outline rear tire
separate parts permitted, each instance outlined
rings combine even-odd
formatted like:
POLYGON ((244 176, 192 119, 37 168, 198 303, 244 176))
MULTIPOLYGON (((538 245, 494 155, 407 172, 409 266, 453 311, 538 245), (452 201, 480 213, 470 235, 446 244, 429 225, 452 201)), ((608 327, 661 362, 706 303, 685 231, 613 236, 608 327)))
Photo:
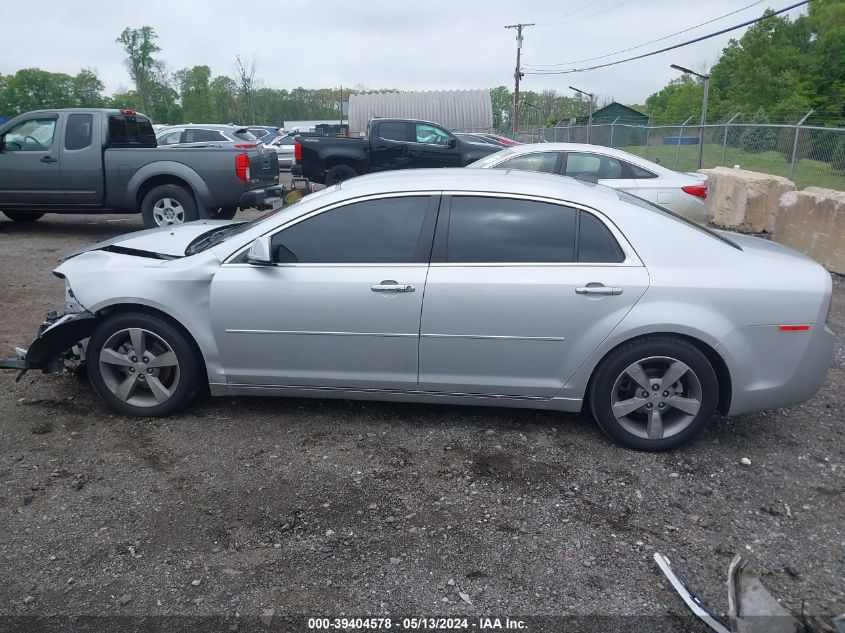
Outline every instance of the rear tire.
POLYGON ((154 228, 165 226, 178 225, 197 220, 198 216, 197 206, 192 193, 181 186, 170 184, 155 187, 147 193, 142 202, 141 208, 144 225, 148 228, 154 228))
POLYGON ((34 222, 43 217, 44 213, 31 213, 25 212, 3 211, 3 214, 7 216, 11 220, 15 222, 26 223, 34 222))
POLYGON ((341 164, 333 167, 328 170, 325 181, 325 185, 328 187, 339 183, 345 180, 356 177, 359 174, 350 166, 341 164))
POLYGON ((598 366, 589 391, 589 403, 599 427, 615 441, 631 449, 645 451, 666 451, 686 443, 702 432, 710 421, 716 409, 719 397, 718 379, 706 356, 694 346, 683 339, 662 335, 654 335, 630 341, 609 354, 598 366))
POLYGON ((196 399, 205 381, 200 358, 185 332, 160 317, 140 312, 119 314, 108 317, 99 324, 90 338, 87 350, 87 370, 92 386, 111 408, 125 415, 149 417, 168 416, 185 408, 196 399))

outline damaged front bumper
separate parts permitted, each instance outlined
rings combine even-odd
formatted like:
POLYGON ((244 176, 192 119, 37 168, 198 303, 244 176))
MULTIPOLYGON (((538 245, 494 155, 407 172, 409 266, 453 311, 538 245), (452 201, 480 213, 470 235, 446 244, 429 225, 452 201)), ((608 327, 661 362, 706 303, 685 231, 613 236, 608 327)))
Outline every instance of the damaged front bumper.
POLYGON ((16 348, 16 358, 0 360, 0 369, 15 369, 21 372, 18 379, 29 369, 40 369, 44 373, 61 372, 65 367, 65 360, 83 360, 84 351, 79 343, 92 335, 98 321, 96 315, 86 311, 68 313, 62 310, 56 310, 48 313, 46 320, 39 328, 38 336, 27 349, 16 348))

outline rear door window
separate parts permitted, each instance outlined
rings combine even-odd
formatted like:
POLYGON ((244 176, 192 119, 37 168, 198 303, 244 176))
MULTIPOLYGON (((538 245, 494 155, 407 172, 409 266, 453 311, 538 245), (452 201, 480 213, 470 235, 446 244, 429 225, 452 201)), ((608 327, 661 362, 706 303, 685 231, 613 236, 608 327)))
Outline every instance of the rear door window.
POLYGON ((564 174, 567 176, 576 177, 586 175, 594 176, 598 179, 619 179, 623 177, 623 172, 622 163, 617 159, 606 156, 600 154, 569 152, 566 157, 566 165, 564 174))
POLYGON ((496 169, 513 169, 551 173, 555 172, 559 154, 555 152, 537 152, 535 153, 520 155, 505 161, 495 166, 496 169))
POLYGON ((404 122, 381 122, 379 124, 378 131, 379 137, 384 139, 403 142, 409 140, 407 132, 408 125, 404 122))
POLYGON ((93 121, 93 114, 70 114, 67 119, 65 137, 65 149, 70 150, 77 150, 86 148, 90 146, 92 141, 93 121))
POLYGON ((168 145, 175 144, 179 143, 182 135, 183 130, 179 129, 167 132, 161 135, 158 140, 158 145, 168 145))
POLYGON ((217 132, 213 130, 198 128, 187 128, 185 135, 185 142, 189 143, 200 142, 211 142, 220 139, 217 132))
POLYGON ((493 197, 455 196, 451 201, 446 252, 446 261, 452 263, 568 263, 574 261, 576 237, 576 224, 577 210, 566 206, 535 201, 493 197))

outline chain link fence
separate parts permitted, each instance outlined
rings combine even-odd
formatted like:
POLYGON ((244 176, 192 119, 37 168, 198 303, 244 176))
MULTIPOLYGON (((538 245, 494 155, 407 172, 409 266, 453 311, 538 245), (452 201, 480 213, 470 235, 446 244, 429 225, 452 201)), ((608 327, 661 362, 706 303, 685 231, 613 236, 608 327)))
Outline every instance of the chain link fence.
MULTIPOLYGON (((731 122, 705 125, 703 129, 702 167, 732 166, 789 178, 800 189, 813 186, 845 191, 845 128, 731 122)), ((676 171, 694 171, 698 168, 702 126, 693 124, 640 126, 627 124, 598 124, 593 126, 579 125, 527 129, 515 138, 525 142, 558 142, 589 143, 617 148, 638 155, 676 171)))

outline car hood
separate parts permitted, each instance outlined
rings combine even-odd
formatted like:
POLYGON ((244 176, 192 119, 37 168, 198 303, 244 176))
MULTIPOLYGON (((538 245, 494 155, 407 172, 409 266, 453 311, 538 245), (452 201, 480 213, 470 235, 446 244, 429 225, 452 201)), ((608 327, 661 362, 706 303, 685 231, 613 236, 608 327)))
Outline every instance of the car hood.
POLYGON ((77 256, 83 253, 98 250, 113 250, 118 249, 125 252, 142 256, 173 258, 184 257, 187 246, 195 239, 213 228, 235 223, 228 220, 201 220, 176 226, 172 226, 143 230, 119 236, 103 241, 68 254, 63 261, 77 256))

